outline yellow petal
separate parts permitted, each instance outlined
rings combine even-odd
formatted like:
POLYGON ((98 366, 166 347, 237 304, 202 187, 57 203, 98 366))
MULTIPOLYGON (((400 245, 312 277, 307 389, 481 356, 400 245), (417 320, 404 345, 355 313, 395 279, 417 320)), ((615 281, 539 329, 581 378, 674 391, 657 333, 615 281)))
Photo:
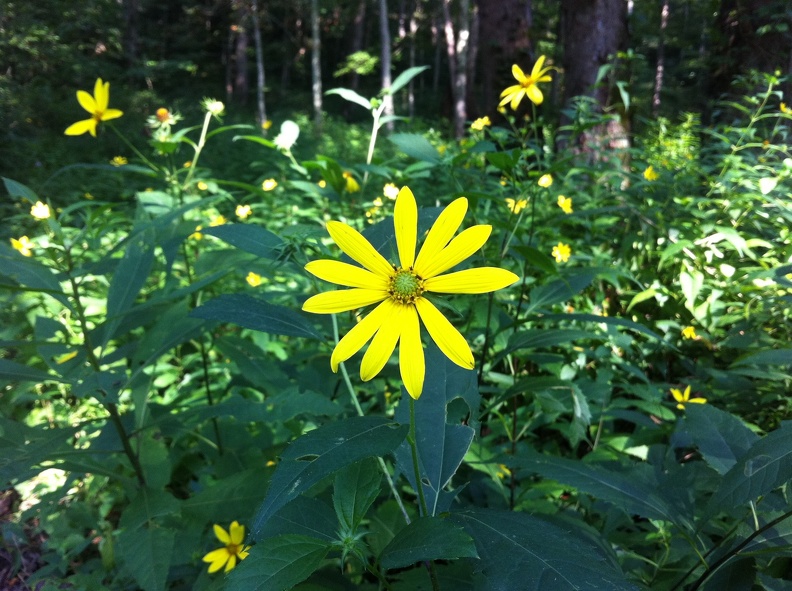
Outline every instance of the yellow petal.
POLYGON ((95 84, 94 95, 97 112, 102 113, 106 110, 109 102, 109 82, 103 83, 102 79, 98 78, 95 84))
POLYGON ((525 95, 525 89, 521 89, 512 97, 510 107, 511 105, 512 110, 516 110, 518 107, 522 99, 525 95))
POLYGON ((543 101, 543 95, 540 89, 534 84, 526 89, 527 96, 533 103, 537 105, 541 105, 543 101))
POLYGON ((691 387, 689 384, 685 389, 683 395, 683 397, 684 401, 688 401, 691 393, 691 387))
POLYGON ((478 225, 466 229, 457 236, 424 267, 421 267, 421 276, 426 279, 436 276, 466 259, 483 246, 491 232, 491 225, 478 225))
POLYGON ((237 521, 233 521, 230 527, 230 538, 231 544, 239 546, 243 542, 245 534, 245 528, 242 524, 241 526, 237 521))
POLYGON ((123 114, 123 112, 117 109, 107 109, 101 117, 102 121, 105 121, 121 117, 123 114))
POLYGON ((225 544, 229 544, 231 540, 230 536, 226 530, 216 523, 213 527, 215 535, 221 543, 225 544))
POLYGON ((517 64, 513 64, 512 68, 512 72, 515 79, 522 84, 527 79, 524 73, 521 69, 517 64))
POLYGON ((408 269, 412 267, 415 261, 415 250, 417 238, 417 208, 416 201, 413 194, 409 188, 405 186, 399 191, 394 208, 394 223, 395 233, 399 256, 402 268, 408 269))
POLYGON ((431 278, 425 281, 425 289, 432 292, 474 294, 486 293, 504 288, 518 281, 519 277, 510 271, 494 267, 480 267, 461 271, 431 278))
POLYGON ((374 273, 388 278, 393 272, 393 266, 381 255, 374 248, 358 231, 344 223, 330 220, 327 224, 327 230, 332 238, 343 252, 374 273))
POLYGON ((226 566, 224 570, 226 573, 230 571, 236 566, 237 558, 235 554, 231 554, 230 556, 229 554, 228 560, 226 566))
POLYGON ((249 556, 249 547, 245 547, 245 549, 242 549, 237 552, 237 555, 240 561, 243 560, 249 556))
POLYGON ((520 85, 515 85, 505 88, 500 95, 500 97, 507 97, 502 100, 500 104, 503 105, 510 101, 513 94, 520 91, 523 87, 520 85))
POLYGON ((447 206, 441 213, 430 229, 415 262, 414 270, 420 276, 424 278, 431 276, 425 273, 432 262, 447 245, 460 226, 467 211, 468 202, 466 198, 460 197, 447 206))
POLYGON ((77 99, 81 107, 93 115, 96 111, 96 102, 92 96, 87 92, 82 90, 78 90, 76 94, 77 94, 77 99))
POLYGON ((406 312, 402 317, 402 332, 399 347, 399 363, 402 380, 408 393, 413 399, 417 399, 421 395, 425 374, 425 359, 420 336, 420 324, 418 318, 417 310, 413 306, 406 308, 406 312))
POLYGON ((96 137, 96 120, 92 118, 85 120, 79 121, 68 127, 65 131, 65 135, 74 136, 81 135, 87 132, 91 133, 92 136, 96 137))
POLYGON ((229 558, 228 552, 226 548, 221 548, 208 553, 201 559, 205 562, 211 563, 207 570, 210 574, 218 571, 225 565, 229 558))
POLYGON ((699 397, 694 397, 696 398, 692 398, 687 401, 688 403, 705 404, 707 400, 705 398, 699 397))
POLYGON ((383 322, 392 312, 392 302, 386 300, 379 305, 360 321, 339 341, 334 350, 331 357, 331 368, 333 372, 337 372, 339 364, 345 361, 360 350, 372 337, 381 326, 383 322))
POLYGON ((537 60, 532 69, 531 77, 535 80, 541 76, 542 70, 546 57, 542 54, 537 60))
POLYGON ((379 373, 392 355, 399 338, 401 330, 404 305, 391 303, 391 311, 382 323, 369 346, 361 362, 360 373, 361 380, 368 381, 379 373))
POLYGON ((314 260, 305 265, 305 269, 317 277, 323 280, 345 286, 386 290, 388 286, 388 281, 384 277, 375 274, 365 269, 343 262, 328 260, 314 260))
POLYGON ((472 369, 474 365, 473 355, 465 339, 459 332, 431 302, 424 298, 419 298, 415 304, 418 312, 432 339, 446 356, 453 362, 466 369, 472 369))
POLYGON ((353 288, 353 289, 326 292, 315 295, 309 298, 303 305, 303 310, 308 312, 322 314, 343 312, 366 306, 383 300, 388 296, 387 292, 382 290, 366 289, 353 288))
POLYGON ((677 389, 671 387, 670 392, 671 393, 673 398, 678 402, 683 402, 684 398, 681 391, 677 389))

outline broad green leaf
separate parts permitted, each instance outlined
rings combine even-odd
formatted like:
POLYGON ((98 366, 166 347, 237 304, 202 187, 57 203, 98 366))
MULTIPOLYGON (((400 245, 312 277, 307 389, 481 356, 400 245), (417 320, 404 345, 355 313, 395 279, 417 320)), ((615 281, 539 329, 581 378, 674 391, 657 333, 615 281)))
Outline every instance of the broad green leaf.
POLYGON ((792 349, 788 348, 784 349, 769 349, 745 355, 736 360, 730 367, 734 368, 749 365, 780 365, 792 368, 792 349))
POLYGON ((573 273, 559 279, 554 280, 547 284, 536 287, 530 291, 530 302, 526 311, 528 314, 540 308, 546 308, 555 304, 565 302, 581 292, 584 289, 589 286, 597 274, 590 271, 582 271, 573 273))
MULTIPOLYGON (((207 523, 229 523, 235 519, 242 523, 249 523, 252 513, 252 508, 261 502, 265 496, 262 484, 262 471, 261 467, 228 473, 221 479, 204 485, 204 487, 182 502, 182 511, 185 515, 196 522, 207 523)), ((182 415, 178 415, 179 421, 182 415)))
POLYGON ((390 141, 396 145, 400 150, 409 156, 417 160, 434 163, 440 162, 440 155, 436 148, 422 135, 416 134, 398 133, 400 134, 394 134, 389 137, 390 141))
POLYGON ((429 66, 416 66, 407 69, 401 73, 393 80, 389 89, 386 89, 391 95, 396 93, 418 75, 429 68, 429 66))
POLYGON ((273 141, 267 139, 259 136, 246 135, 242 136, 235 136, 232 141, 243 140, 249 141, 263 145, 267 147, 275 149, 276 147, 273 141))
POLYGON ((553 275, 557 273, 557 268, 553 259, 543 252, 531 246, 519 245, 511 247, 523 256, 528 264, 532 267, 553 275))
POLYGON ((331 544, 327 541, 301 535, 282 535, 264 540, 251 547, 249 556, 235 567, 229 576, 225 588, 231 591, 284 591, 293 587, 310 576, 320 565, 331 548, 331 544))
POLYGON ((636 305, 642 302, 650 299, 657 295, 657 290, 653 288, 649 288, 640 292, 633 297, 627 307, 626 311, 629 313, 632 308, 636 305))
POLYGON ((25 185, 9 178, 2 177, 3 182, 8 193, 12 198, 19 199, 26 199, 32 204, 39 200, 39 199, 35 192, 25 185))
POLYGON ((260 531, 273 514, 290 501, 322 479, 343 467, 368 457, 387 455, 401 442, 407 434, 407 426, 398 424, 381 417, 364 416, 331 423, 309 432, 293 442, 286 448, 271 480, 267 495, 255 518, 252 529, 255 539, 260 539, 260 531))
POLYGON ((260 533, 262 539, 287 534, 298 534, 332 542, 338 540, 338 522, 332 508, 326 503, 318 499, 306 496, 300 496, 280 509, 264 526, 260 533))
POLYGON ((115 552, 122 562, 124 570, 133 577, 139 587, 145 591, 165 591, 167 582, 171 556, 173 552, 175 536, 175 530, 149 524, 135 529, 125 529, 118 536, 115 552))
POLYGON ((203 234, 214 236, 242 250, 263 258, 275 259, 279 256, 283 243, 281 239, 270 231, 256 225, 227 223, 201 230, 203 234))
POLYGON ((36 475, 45 469, 43 463, 53 461, 60 457, 68 457, 75 454, 75 450, 69 442, 79 428, 55 428, 33 427, 0 416, 0 482, 4 483, 25 481, 36 475))
POLYGON ((592 332, 574 329, 560 329, 548 328, 546 329, 536 329, 524 330, 516 333, 510 338, 506 351, 511 352, 523 349, 531 349, 551 347, 559 344, 571 342, 583 339, 593 339, 602 340, 604 335, 592 332))
POLYGON ((754 443, 751 447, 724 476, 720 486, 709 502, 710 514, 740 506, 761 496, 792 479, 792 426, 786 425, 768 434, 754 443))
POLYGON ((338 95, 346 100, 359 105, 368 111, 372 111, 372 105, 370 100, 365 98, 353 90, 345 88, 334 88, 336 89, 331 89, 325 92, 326 95, 338 95))
POLYGON ((301 315, 291 308, 272 304, 259 298, 243 294, 225 294, 211 300, 195 309, 190 313, 190 317, 236 324, 243 327, 273 334, 314 338, 321 338, 308 321, 301 315))
POLYGON ((514 168, 517 163, 516 154, 509 152, 491 152, 486 154, 486 158, 489 163, 504 172, 509 172, 514 168))
POLYGON ((483 591, 518 590, 523 591, 575 591, 600 589, 610 591, 637 591, 638 587, 626 581, 614 556, 607 550, 607 544, 581 525, 578 533, 571 529, 569 523, 560 524, 523 513, 480 509, 451 514, 450 520, 462 526, 473 537, 480 558, 475 569, 483 574, 482 582, 477 588, 483 591))
POLYGON ((256 128, 249 124, 233 124, 219 127, 207 133, 206 138, 207 140, 217 135, 231 130, 239 129, 252 130, 256 128))
POLYGON ((169 458, 168 448, 165 442, 159 433, 150 429, 142 433, 138 438, 139 446, 138 451, 140 463, 148 486, 155 489, 164 489, 166 485, 170 482, 171 474, 171 464, 169 458))
POLYGON ((674 347, 669 343, 660 335, 643 325, 623 318, 580 313, 571 313, 569 314, 548 314, 542 315, 542 319, 547 320, 593 322, 607 325, 608 326, 616 326, 630 329, 650 337, 661 342, 672 349, 674 347))
POLYGON ((151 328, 146 331, 137 346, 133 360, 133 366, 138 372, 153 362, 161 355, 178 345, 200 334, 204 322, 187 316, 187 308, 186 301, 176 303, 161 316, 159 321, 151 328))
POLYGON ((703 286, 704 280, 704 275, 697 271, 693 271, 692 274, 685 271, 680 273, 679 282, 685 301, 685 306, 689 311, 693 312, 699 294, 703 286))
POLYGON ((67 382, 69 381, 58 376, 50 374, 41 370, 4 359, 0 359, 0 379, 6 379, 13 382, 44 382, 48 381, 67 382))
POLYGON ((29 257, 24 257, 13 251, 0 252, 0 277, 6 276, 27 290, 45 293, 51 296, 68 309, 73 310, 71 303, 62 290, 59 280, 50 268, 29 257))
POLYGON ((760 437, 753 432, 736 416, 708 404, 701 405, 695 404, 686 405, 685 422, 687 430, 706 462, 720 474, 726 474, 757 440, 760 437))
POLYGON ((376 499, 380 491, 381 475, 377 462, 370 457, 361 461, 345 467, 338 471, 335 476, 333 492, 333 503, 338 521, 350 532, 356 532, 370 507, 376 499))
POLYGON ((479 558, 472 538, 457 524, 445 518, 432 516, 424 516, 412 521, 409 525, 401 529, 381 553, 379 560, 383 567, 387 569, 401 568, 409 566, 421 561, 436 560, 452 560, 460 558, 479 558))

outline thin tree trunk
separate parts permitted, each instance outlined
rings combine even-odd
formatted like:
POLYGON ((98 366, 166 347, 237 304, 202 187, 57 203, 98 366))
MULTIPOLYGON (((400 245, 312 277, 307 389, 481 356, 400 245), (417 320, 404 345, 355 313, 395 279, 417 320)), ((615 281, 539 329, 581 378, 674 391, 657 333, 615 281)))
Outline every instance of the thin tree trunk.
POLYGON ((654 90, 652 101, 652 112, 655 117, 658 115, 661 102, 661 93, 662 89, 665 64, 665 32, 667 27, 670 7, 669 0, 664 0, 661 12, 661 16, 659 40, 657 54, 657 59, 654 90))
POLYGON ((132 66, 136 64, 138 56, 139 44, 139 20, 138 16, 139 6, 139 0, 123 0, 123 33, 122 42, 125 60, 128 66, 132 66))
MULTIPOLYGON (((383 89, 390 89, 391 83, 391 39, 388 20, 388 15, 387 0, 379 0, 380 17, 381 57, 381 85, 383 89)), ((384 112, 385 116, 394 115, 394 110, 393 97, 389 94, 385 94, 383 100, 385 105, 384 112)), ((386 124, 388 131, 394 130, 392 121, 386 124)))
POLYGON ((312 41, 312 53, 311 57, 312 75, 312 89, 314 113, 314 120, 317 133, 321 133, 321 129, 323 120, 322 107, 321 53, 321 45, 318 0, 311 0, 312 41))
MULTIPOLYGON (((420 0, 418 0, 411 14, 409 22, 409 67, 416 67, 416 38, 418 27, 418 17, 420 13, 420 0)), ((415 102, 414 79, 408 84, 408 114, 411 119, 415 114, 415 102)))
MULTIPOLYGON (((367 0, 360 0, 354 19, 351 53, 355 53, 361 51, 363 47, 363 40, 367 0)), ((351 73, 350 82, 350 87, 354 90, 358 90, 360 75, 354 68, 351 73)))
POLYGON ((461 138, 464 134, 465 123, 467 118, 466 98, 467 90, 467 62, 469 50, 469 38, 470 32, 469 17, 469 0, 460 0, 460 9, 459 24, 455 32, 450 10, 451 0, 443 0, 442 5, 444 21, 444 27, 452 89, 454 134, 456 138, 461 138))
POLYGON ((249 86, 247 67, 247 52, 249 40, 247 29, 248 12, 247 7, 241 4, 238 13, 235 58, 234 96, 239 103, 246 105, 249 86))
POLYGON ((252 0, 252 17, 256 57, 257 79, 257 111, 259 128, 267 120, 264 93, 265 87, 265 75, 262 44, 258 10, 258 0, 252 0))

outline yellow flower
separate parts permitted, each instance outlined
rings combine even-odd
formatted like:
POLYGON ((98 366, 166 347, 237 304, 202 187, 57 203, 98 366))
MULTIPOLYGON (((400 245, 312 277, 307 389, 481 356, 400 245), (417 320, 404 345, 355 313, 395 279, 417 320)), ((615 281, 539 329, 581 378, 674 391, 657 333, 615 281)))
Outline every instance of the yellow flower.
POLYGON ((204 191, 208 189, 208 185, 207 183, 203 181, 199 181, 197 184, 197 188, 202 191, 204 191))
POLYGON ((558 263, 564 262, 568 261, 571 255, 571 250, 570 246, 559 242, 552 250, 552 255, 558 263))
POLYGON ((30 212, 33 217, 38 220, 44 220, 49 218, 51 214, 49 206, 41 201, 37 201, 31 208, 30 212))
POLYGON ((500 114, 505 115, 507 112, 507 110, 505 106, 499 106, 498 105, 497 110, 500 114))
POLYGON ((326 188, 327 183, 326 182, 324 179, 322 179, 318 181, 317 185, 321 188, 326 188))
POLYGON ((32 254, 32 250, 31 250, 34 245, 27 236, 21 236, 19 239, 11 238, 10 241, 13 249, 17 250, 21 254, 26 257, 30 257, 32 254))
POLYGON ((112 165, 117 167, 122 166, 128 164, 128 160, 124 157, 122 156, 115 156, 110 162, 112 165))
POLYGON ((572 199, 559 194, 557 202, 558 206, 562 209, 564 213, 569 214, 573 213, 572 203, 572 199))
POLYGON ((784 102, 780 103, 780 111, 785 114, 792 114, 792 109, 788 107, 784 102))
POLYGON ((213 526, 215 535, 224 546, 218 549, 208 553, 202 558, 203 562, 210 563, 208 570, 210 574, 218 571, 225 566, 224 572, 229 572, 236 566, 237 560, 244 560, 248 555, 249 546, 245 546, 243 542, 245 534, 245 527, 241 525, 236 521, 233 521, 228 532, 220 526, 216 524, 213 526))
POLYGON ((548 174, 543 174, 536 183, 541 187, 548 188, 553 184, 553 179, 552 175, 548 174))
POLYGON ((93 97, 87 91, 77 90, 77 99, 80 104, 87 112, 91 114, 91 118, 77 122, 68 127, 64 133, 71 136, 81 135, 88 132, 96 138, 96 130, 99 122, 118 118, 124 115, 122 111, 115 109, 108 109, 109 97, 109 82, 103 83, 102 78, 96 80, 93 97))
POLYGON ((343 176, 346 180, 346 188, 345 186, 347 192, 352 193, 360 191, 360 185, 354 177, 350 172, 343 172, 343 176))
POLYGON ((247 283, 253 287, 257 287, 262 284, 262 279, 260 275, 256 273, 251 271, 246 277, 247 283))
POLYGON ((702 404, 706 404, 706 399, 701 397, 690 398, 691 391, 691 387, 689 384, 682 393, 679 389, 671 388, 670 391, 673 397, 678 402, 677 409, 684 410, 686 404, 691 403, 702 404))
POLYGON ((183 168, 190 168, 192 165, 192 161, 187 161, 183 164, 183 168))
POLYGON ((491 121, 489 117, 485 116, 486 117, 476 119, 471 125, 471 129, 477 131, 481 131, 487 126, 491 126, 491 121))
POLYGON ((195 230, 192 234, 188 236, 188 239, 199 240, 203 239, 203 234, 199 231, 204 227, 201 225, 197 225, 199 226, 196 226, 195 230))
POLYGON ((210 227, 214 227, 226 224, 227 220, 224 216, 219 214, 213 217, 210 223, 210 227))
POLYGON ((278 185, 277 181, 275 179, 269 178, 271 179, 266 179, 262 184, 262 190, 267 191, 271 191, 277 187, 278 185))
POLYGON ((399 188, 393 183, 387 183, 383 188, 383 193, 385 197, 391 200, 395 200, 399 192, 399 188))
POLYGON ((496 476, 502 480, 511 476, 511 470, 504 464, 497 464, 496 476))
POLYGON ((465 339, 430 301, 423 296, 424 292, 478 294, 499 290, 517 281, 518 277, 509 271, 495 267, 474 268, 441 275, 479 250, 491 234, 491 225, 479 225, 468 228, 452 239, 467 210, 467 199, 461 196, 444 209, 429 231, 416 258, 418 212, 415 198, 409 188, 403 186, 396 200, 394 212, 395 236, 400 265, 392 265, 355 229, 342 222, 328 221, 327 230, 340 249, 365 268, 338 261, 318 260, 306 264, 306 270, 321 279, 354 289, 331 291, 312 296, 303 304, 303 310, 314 313, 339 313, 374 304, 380 303, 340 340, 331 355, 331 368, 336 372, 339 364, 352 356, 371 340, 360 367, 360 376, 363 381, 371 380, 385 365, 399 341, 399 361, 401 376, 408 394, 416 399, 421 395, 425 372, 425 361, 421 342, 419 317, 437 346, 451 361, 466 369, 474 368, 473 355, 465 339))
POLYGON ((528 203, 527 199, 516 200, 511 198, 505 198, 506 204, 510 211, 514 214, 518 214, 526 207, 528 203))
POLYGON ((644 170, 643 175, 646 180, 650 182, 654 181, 658 179, 660 175, 653 169, 653 166, 649 166, 644 170))
POLYGON ((271 120, 267 119, 268 120, 263 121, 261 125, 262 129, 267 130, 268 130, 272 127, 273 123, 271 120))
POLYGON ((500 95, 502 99, 498 106, 510 105, 512 110, 516 110, 523 97, 527 96, 534 104, 539 105, 543 102, 543 95, 537 84, 541 82, 551 82, 551 77, 547 74, 552 68, 543 68, 545 56, 541 55, 534 65, 530 76, 526 76, 518 65, 514 64, 512 67, 512 73, 518 84, 506 88, 500 95))
POLYGON ((686 339, 694 339, 697 337, 695 329, 693 326, 686 326, 681 332, 682 336, 686 339))
POLYGON ((251 207, 248 205, 237 205, 235 211, 235 215, 240 219, 244 220, 251 215, 251 207))
POLYGON ((166 108, 162 107, 158 108, 155 114, 157 119, 162 123, 168 122, 171 117, 169 110, 166 108))

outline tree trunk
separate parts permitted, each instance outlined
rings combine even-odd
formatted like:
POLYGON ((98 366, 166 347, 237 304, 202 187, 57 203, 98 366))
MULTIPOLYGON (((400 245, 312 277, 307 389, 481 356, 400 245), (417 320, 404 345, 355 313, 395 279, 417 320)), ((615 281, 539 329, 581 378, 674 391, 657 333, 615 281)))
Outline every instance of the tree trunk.
POLYGON ((252 0, 252 17, 256 58, 257 80, 257 113, 259 128, 261 131, 261 126, 267 120, 264 94, 265 86, 265 75, 262 44, 258 10, 258 0, 252 0))
MULTIPOLYGON (((388 15, 387 0, 379 0, 380 17, 381 57, 381 85, 383 89, 390 89, 391 83, 391 39, 388 20, 388 15)), ((394 115, 394 109, 393 98, 390 94, 386 94, 383 98, 385 106, 384 111, 384 115, 394 115)), ((389 131, 394 130, 392 121, 386 124, 389 131)))
POLYGON ((128 67, 134 66, 137 62, 139 49, 139 20, 138 16, 139 10, 139 0, 123 0, 122 4, 123 12, 123 24, 122 43, 124 54, 124 59, 128 67))
POLYGON ((467 87, 467 63, 469 51, 470 21, 470 13, 469 0, 459 0, 459 20, 456 30, 451 14, 451 0, 442 0, 445 37, 449 63, 449 72, 452 86, 453 120, 454 135, 458 139, 463 137, 467 118, 467 107, 466 103, 467 87))
MULTIPOLYGON (((351 54, 361 51, 363 47, 363 40, 367 0, 360 0, 354 19, 353 24, 352 45, 351 50, 351 54)), ((357 90, 359 86, 360 74, 353 68, 350 77, 350 88, 357 90)))
POLYGON ((654 90, 652 102, 652 113, 655 118, 658 116, 661 102, 661 93, 662 89, 665 64, 665 34, 668 22, 670 6, 669 5, 669 0, 663 0, 661 12, 661 17, 659 38, 657 54, 657 59, 654 90))
MULTIPOLYGON (((416 67, 416 37, 418 29, 418 18, 420 14, 420 0, 418 0, 411 14, 409 22, 409 67, 416 67)), ((408 89, 408 115, 411 119, 415 114, 415 102, 414 79, 409 82, 408 89)))
POLYGON ((247 28, 248 10, 243 2, 238 5, 236 30, 235 63, 235 70, 233 94, 236 101, 242 104, 247 104, 249 86, 247 62, 247 52, 249 41, 247 28))
POLYGON ((312 90, 314 114, 314 121, 317 133, 321 133, 323 117, 322 110, 321 56, 320 19, 318 5, 318 0, 311 0, 312 43, 311 63, 312 75, 312 90))

